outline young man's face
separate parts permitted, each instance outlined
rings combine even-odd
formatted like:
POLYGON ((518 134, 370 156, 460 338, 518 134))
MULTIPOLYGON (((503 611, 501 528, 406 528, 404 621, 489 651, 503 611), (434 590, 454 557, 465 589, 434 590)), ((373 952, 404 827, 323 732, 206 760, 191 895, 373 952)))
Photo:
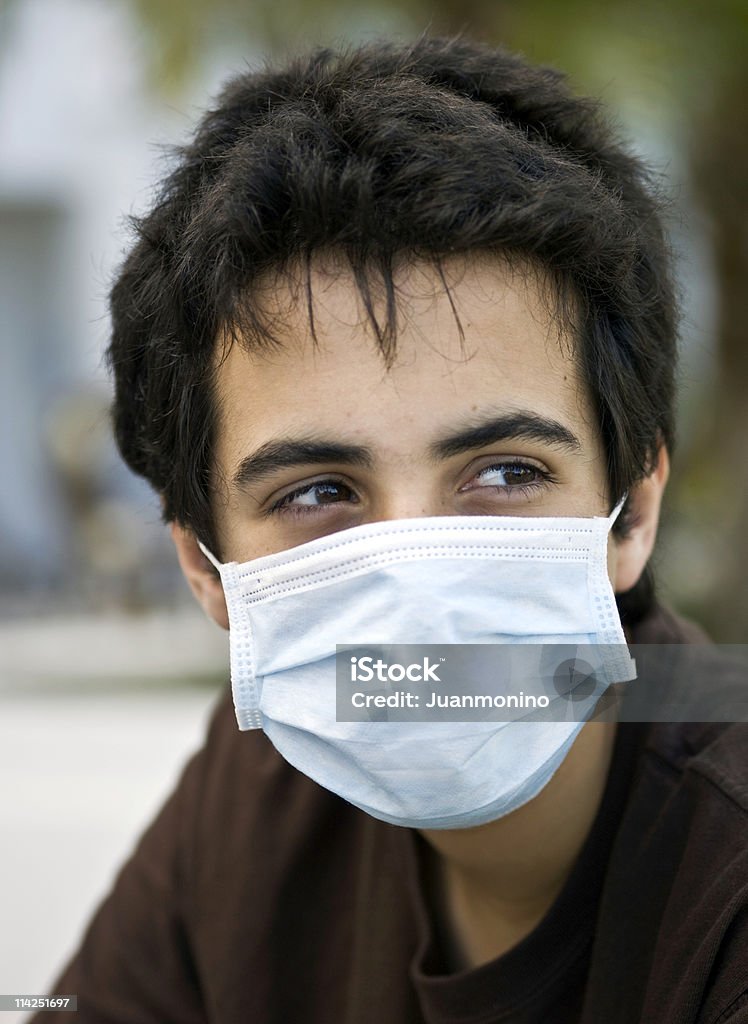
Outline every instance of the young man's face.
MULTIPOLYGON (((535 278, 510 271, 496 259, 455 260, 445 267, 466 338, 462 345, 453 311, 436 270, 427 264, 411 265, 399 275, 399 327, 395 365, 386 369, 351 276, 316 267, 311 277, 318 347, 311 338, 304 289, 272 282, 272 301, 284 318, 275 326, 283 347, 252 355, 236 344, 218 368, 215 515, 222 560, 241 562, 298 545, 323 535, 372 521, 443 515, 602 516, 610 511, 604 452, 591 403, 568 338, 560 338, 535 278)), ((626 589, 636 581, 650 551, 633 566, 619 564, 622 545, 610 542, 609 570, 616 589, 626 589)))

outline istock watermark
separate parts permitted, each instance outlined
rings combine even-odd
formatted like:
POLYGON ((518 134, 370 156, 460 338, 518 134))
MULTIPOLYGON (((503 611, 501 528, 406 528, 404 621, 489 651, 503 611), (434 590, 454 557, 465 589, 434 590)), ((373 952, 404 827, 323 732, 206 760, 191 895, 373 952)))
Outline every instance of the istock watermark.
POLYGON ((406 680, 410 682, 442 682, 436 671, 446 659, 441 657, 437 663, 431 663, 427 655, 419 662, 404 664, 397 662, 390 663, 380 659, 367 655, 360 658, 355 656, 351 657, 351 682, 369 682, 375 680, 382 682, 402 682, 406 680))
POLYGON ((369 722, 422 721, 577 721, 600 720, 637 721, 717 721, 748 722, 748 645, 624 645, 531 643, 525 644, 425 645, 390 644, 338 645, 336 657, 336 720, 369 722))

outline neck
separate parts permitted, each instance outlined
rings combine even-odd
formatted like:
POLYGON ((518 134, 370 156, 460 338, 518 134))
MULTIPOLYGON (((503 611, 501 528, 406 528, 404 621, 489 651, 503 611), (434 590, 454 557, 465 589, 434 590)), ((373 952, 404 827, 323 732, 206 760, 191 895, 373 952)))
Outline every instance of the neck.
POLYGON ((606 785, 616 728, 616 722, 590 722, 584 726, 558 770, 539 795, 519 809, 495 821, 476 828, 421 832, 435 855, 431 858, 428 887, 432 911, 451 970, 473 967, 501 955, 532 931, 549 909, 567 879, 595 818, 606 785))

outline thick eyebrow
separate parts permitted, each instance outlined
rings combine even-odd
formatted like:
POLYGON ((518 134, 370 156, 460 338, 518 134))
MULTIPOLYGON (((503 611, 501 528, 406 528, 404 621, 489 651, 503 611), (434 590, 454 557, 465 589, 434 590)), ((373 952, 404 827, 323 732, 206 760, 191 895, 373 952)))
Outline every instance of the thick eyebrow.
POLYGON ((556 421, 527 412, 518 412, 473 423, 461 430, 443 437, 431 443, 428 450, 433 459, 442 459, 461 454, 495 443, 504 441, 525 440, 536 441, 572 452, 581 452, 582 445, 578 438, 566 427, 556 421))
POLYGON ((255 484, 275 471, 300 465, 321 464, 333 462, 368 468, 373 464, 373 455, 367 447, 324 440, 287 438, 280 438, 266 443, 242 460, 232 478, 233 487, 246 488, 255 484))
MULTIPOLYGON (((233 487, 245 490, 278 470, 304 465, 338 463, 370 469, 374 463, 373 453, 368 447, 322 439, 306 438, 278 438, 263 445, 242 460, 232 478, 233 487)), ((570 430, 558 422, 531 413, 519 412, 474 423, 431 443, 427 452, 434 459, 443 459, 502 441, 521 440, 533 440, 575 452, 582 450, 581 442, 570 430)))

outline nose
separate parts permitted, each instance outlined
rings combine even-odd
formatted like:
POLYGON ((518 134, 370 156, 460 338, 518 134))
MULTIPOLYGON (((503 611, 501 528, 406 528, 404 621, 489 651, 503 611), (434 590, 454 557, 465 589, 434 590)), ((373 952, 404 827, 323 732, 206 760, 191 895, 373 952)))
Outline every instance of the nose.
POLYGON ((456 510, 440 495, 429 493, 415 494, 411 493, 407 495, 399 494, 390 494, 380 502, 376 502, 372 508, 372 521, 379 521, 400 520, 456 514, 456 510))

